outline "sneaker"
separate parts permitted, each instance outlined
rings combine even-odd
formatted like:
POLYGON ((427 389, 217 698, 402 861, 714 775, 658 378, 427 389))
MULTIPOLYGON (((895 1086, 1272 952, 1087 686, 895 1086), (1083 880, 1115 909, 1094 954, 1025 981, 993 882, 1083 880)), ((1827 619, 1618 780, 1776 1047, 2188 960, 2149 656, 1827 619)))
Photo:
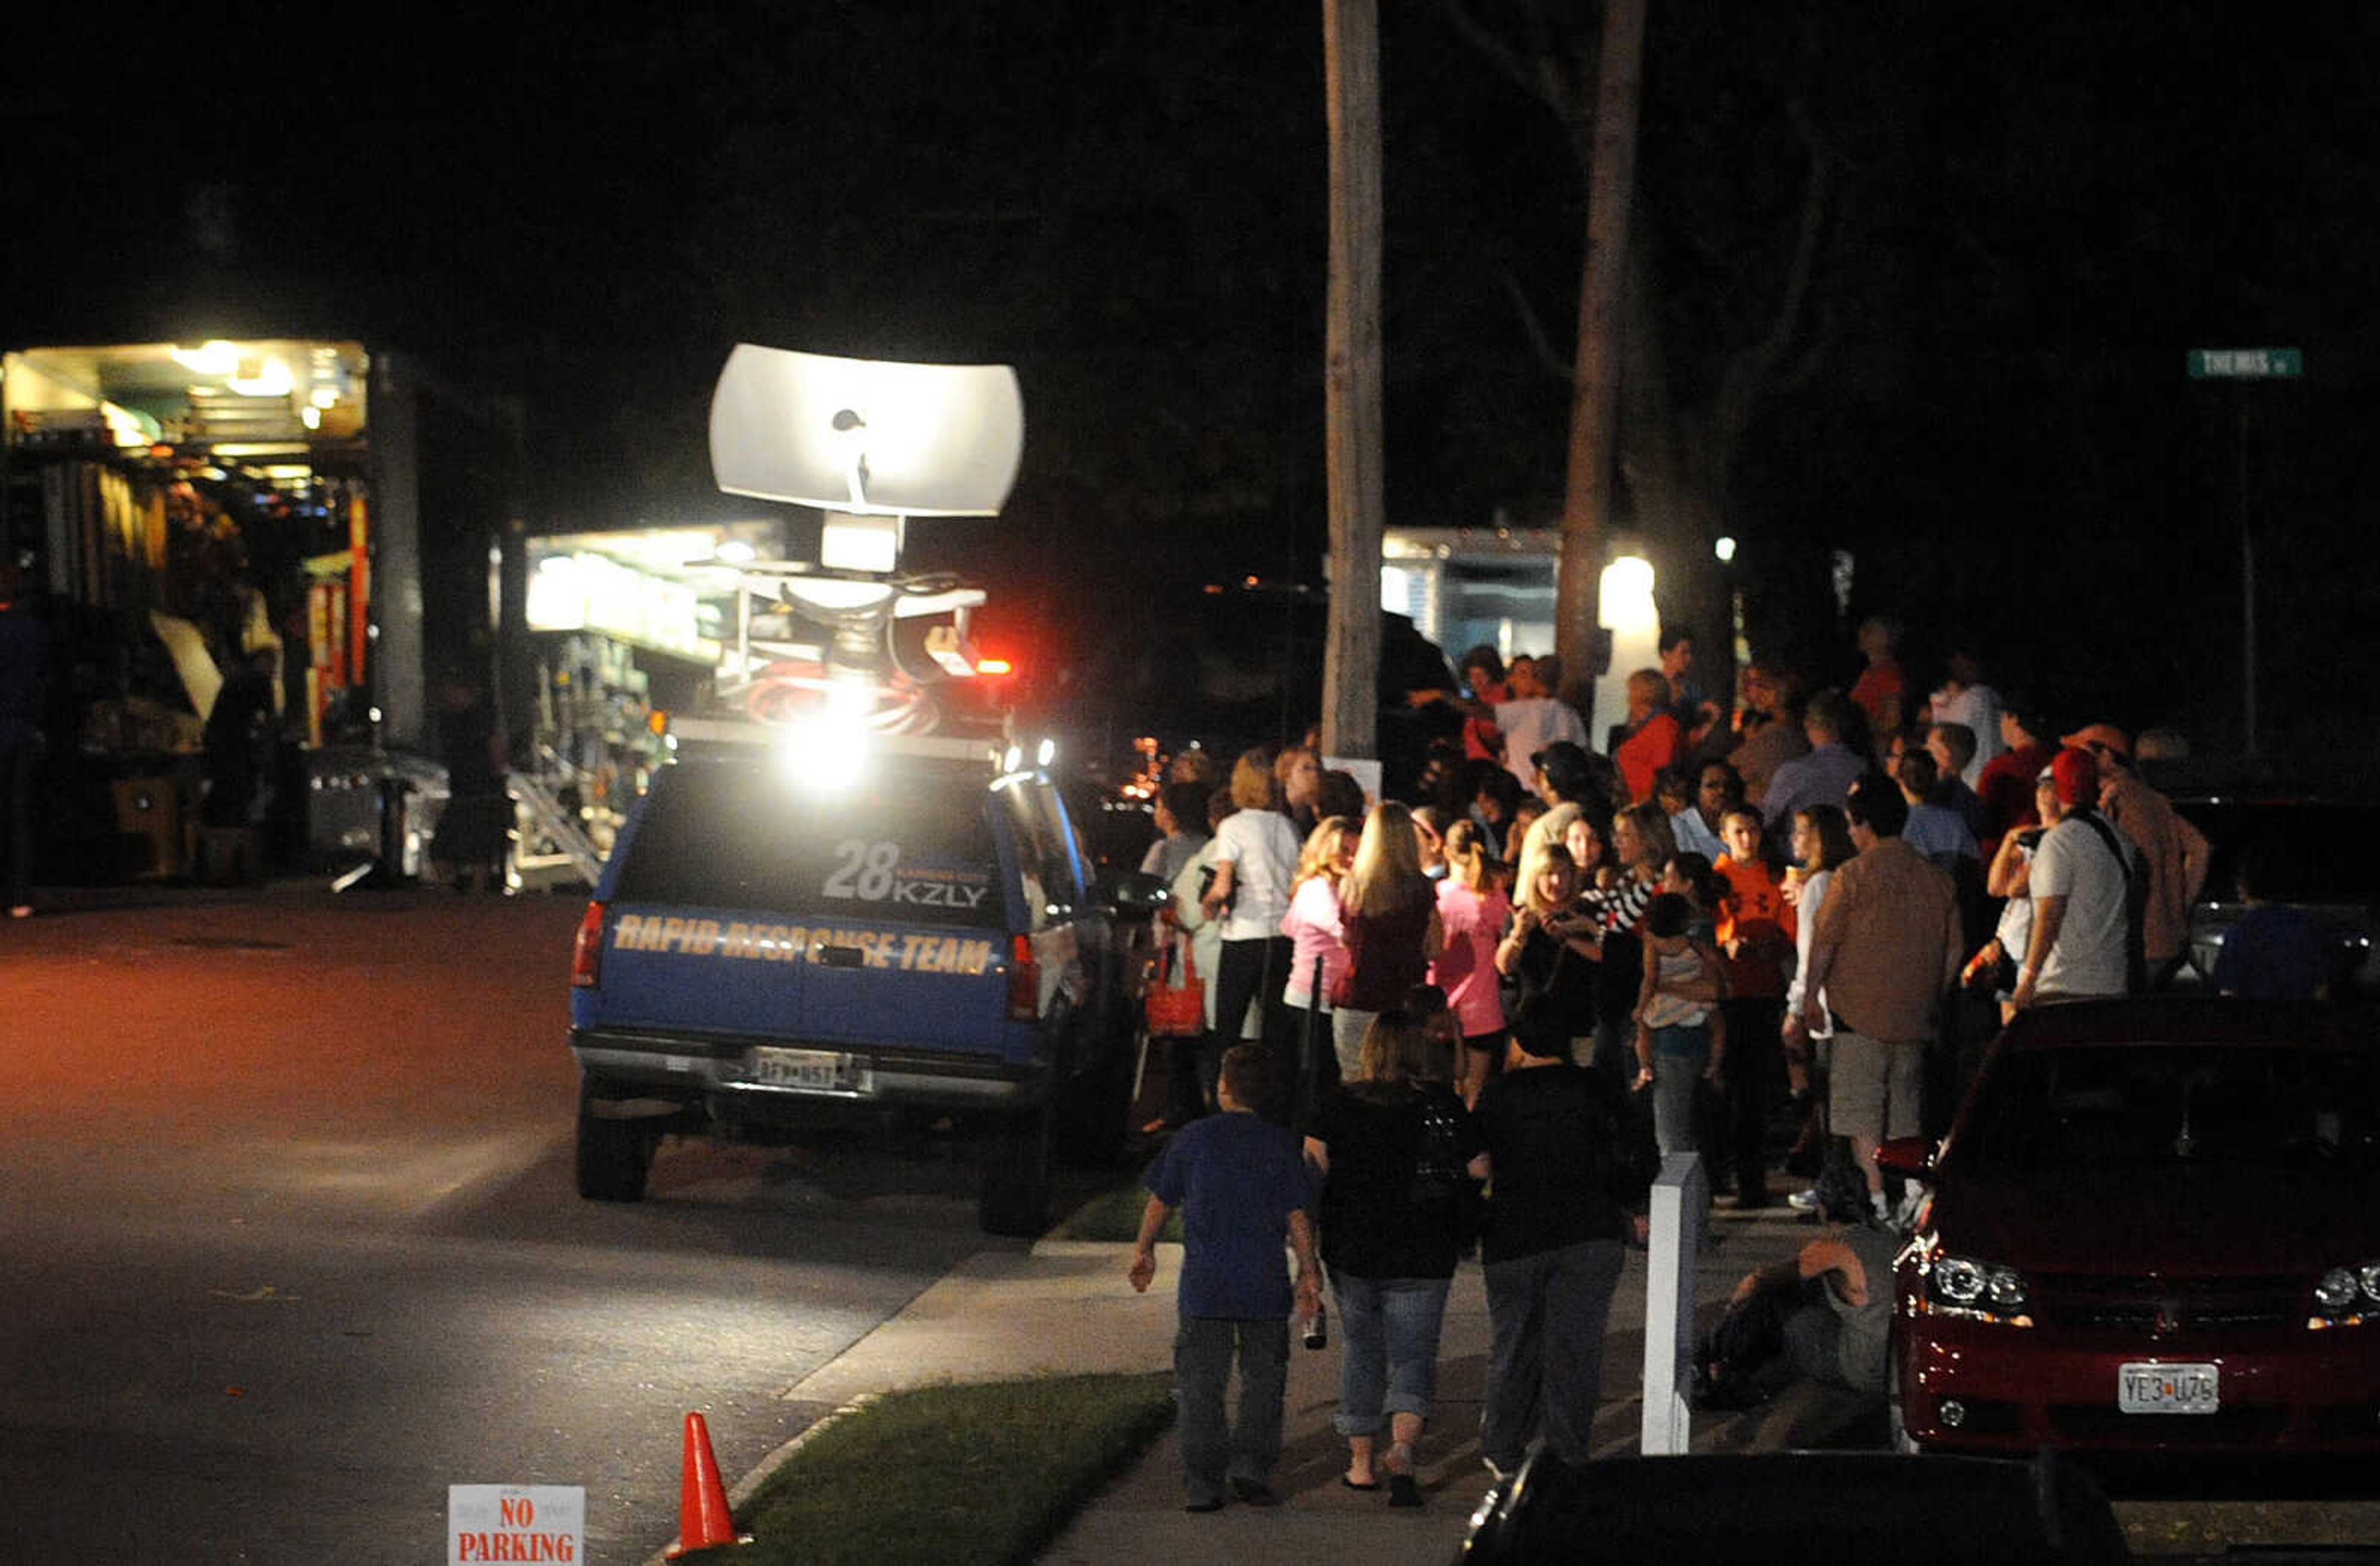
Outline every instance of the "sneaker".
POLYGON ((1868 1194, 1868 1200, 1876 1220, 1879 1222, 1889 1224, 1894 1218, 1894 1208, 1882 1190, 1871 1189, 1868 1194))
POLYGON ((1786 1198, 1786 1205, 1797 1213, 1815 1214, 1822 1210, 1822 1199, 1815 1186, 1790 1194, 1786 1198))
POLYGON ((1905 1233, 1914 1230, 1925 1200, 1925 1193, 1913 1184, 1906 1189, 1900 1201, 1893 1209, 1888 1221, 1893 1228, 1905 1233))

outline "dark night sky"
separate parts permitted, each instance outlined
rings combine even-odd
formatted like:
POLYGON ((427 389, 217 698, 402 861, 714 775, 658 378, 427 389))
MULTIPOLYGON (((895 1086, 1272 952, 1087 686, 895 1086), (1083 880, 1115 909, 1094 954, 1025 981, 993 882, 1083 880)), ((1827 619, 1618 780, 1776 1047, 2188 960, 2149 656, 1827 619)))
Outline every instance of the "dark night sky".
MULTIPOLYGON (((710 492, 701 434, 710 378, 736 339, 847 354, 1016 362, 1027 395, 1027 467, 1006 518, 952 526, 935 542, 1045 616, 1107 585, 1197 574, 1311 572, 1322 541, 1320 339, 1324 252, 1320 31, 1313 6, 884 6, 743 4, 601 23, 552 5, 427 33, 399 12, 358 24, 325 10, 144 26, 16 39, 7 61, 0 338, 36 342, 322 332, 416 347, 528 405, 543 519, 559 526, 749 509, 710 492), (216 249, 191 212, 206 192, 233 217, 216 249)), ((1720 515, 1744 542, 1759 637, 1842 673, 1821 562, 1836 547, 1859 558, 1858 610, 1893 608, 1916 625, 1921 658, 1952 634, 1981 639, 2005 667, 2133 722, 2180 721, 2215 746, 2235 737, 2240 456, 2264 552, 2267 720, 2295 742, 2332 748, 2380 715, 2356 678, 2380 598, 2369 554, 2377 163, 2356 134, 2380 90, 2380 25, 2363 6, 1708 6, 1652 0, 1638 203, 1677 440, 1706 440, 1735 356, 1770 328, 1809 164, 1789 104, 1823 135, 1832 177, 1808 307, 1742 424, 1720 515), (2306 349, 2301 383, 2245 389, 2189 383, 2187 348, 2270 344, 2306 349)), ((1567 395, 1532 340, 1570 345, 1584 198, 1559 123, 1465 41, 1441 5, 1386 5, 1390 519, 1477 524, 1498 506, 1539 518, 1560 490, 1567 395)), ((1474 0, 1465 12, 1515 38, 1521 0, 1474 0)))

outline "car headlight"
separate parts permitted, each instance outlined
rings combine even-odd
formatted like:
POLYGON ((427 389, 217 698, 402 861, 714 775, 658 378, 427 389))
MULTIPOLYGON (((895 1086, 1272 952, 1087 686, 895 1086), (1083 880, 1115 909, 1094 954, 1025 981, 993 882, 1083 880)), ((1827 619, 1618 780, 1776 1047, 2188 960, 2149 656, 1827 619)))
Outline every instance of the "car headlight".
POLYGON ((1925 1296, 1930 1310, 2012 1325, 2030 1326, 2031 1318, 2023 1313, 2029 1302, 2023 1277, 2012 1268, 1961 1256, 1937 1254, 1927 1262, 1925 1272, 1925 1296))
POLYGON ((2380 1261, 2367 1261, 2357 1265, 2334 1267, 2323 1274, 2313 1289, 2316 1314, 2309 1319, 2309 1327, 2348 1326, 2380 1320, 2380 1261))

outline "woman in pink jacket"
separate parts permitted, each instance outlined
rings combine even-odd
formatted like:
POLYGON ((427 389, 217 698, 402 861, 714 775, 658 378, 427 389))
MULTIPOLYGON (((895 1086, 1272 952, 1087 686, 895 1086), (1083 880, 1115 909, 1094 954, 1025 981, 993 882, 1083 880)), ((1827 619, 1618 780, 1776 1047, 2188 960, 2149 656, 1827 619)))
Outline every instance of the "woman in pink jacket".
POLYGON ((1495 875, 1479 826, 1465 819, 1453 823, 1443 837, 1448 871, 1438 886, 1437 905, 1445 942, 1431 963, 1430 978, 1445 994, 1463 1034, 1456 1086, 1466 1104, 1475 1102, 1479 1089, 1500 1063, 1507 1035, 1494 952, 1512 918, 1512 907, 1495 875))

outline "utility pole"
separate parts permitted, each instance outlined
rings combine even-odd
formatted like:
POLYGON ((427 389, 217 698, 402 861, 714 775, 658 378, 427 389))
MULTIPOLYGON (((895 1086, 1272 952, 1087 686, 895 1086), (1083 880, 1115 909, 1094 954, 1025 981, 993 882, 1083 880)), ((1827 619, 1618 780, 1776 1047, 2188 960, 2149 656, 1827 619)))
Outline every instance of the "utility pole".
POLYGON ((1377 757, 1378 682, 1381 650, 1379 585, 1384 507, 1380 332, 1381 195, 1377 0, 1323 0, 1330 167, 1330 240, 1326 346, 1326 428, 1328 508, 1331 570, 1323 690, 1322 745, 1330 755, 1367 759, 1377 757))
POLYGON ((1563 667, 1563 695, 1587 718, 1591 734, 1597 715, 1591 711, 1605 530, 1612 504, 1618 411, 1621 319, 1633 190, 1645 0, 1606 0, 1592 155, 1557 601, 1556 648, 1563 667))

